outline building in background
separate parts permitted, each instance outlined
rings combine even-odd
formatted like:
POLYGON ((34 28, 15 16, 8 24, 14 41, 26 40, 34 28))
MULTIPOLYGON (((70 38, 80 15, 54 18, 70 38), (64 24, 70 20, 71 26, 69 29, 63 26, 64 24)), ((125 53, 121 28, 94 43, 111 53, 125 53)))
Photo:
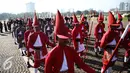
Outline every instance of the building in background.
POLYGON ((26 4, 26 12, 34 12, 35 10, 35 3, 31 2, 27 3, 26 4))
POLYGON ((127 3, 127 11, 130 11, 130 3, 127 3))
POLYGON ((124 11, 125 9, 125 3, 123 2, 121 2, 119 6, 119 10, 124 11))
POLYGON ((119 10, 122 11, 130 11, 130 3, 129 2, 123 3, 125 2, 121 2, 119 6, 119 10))

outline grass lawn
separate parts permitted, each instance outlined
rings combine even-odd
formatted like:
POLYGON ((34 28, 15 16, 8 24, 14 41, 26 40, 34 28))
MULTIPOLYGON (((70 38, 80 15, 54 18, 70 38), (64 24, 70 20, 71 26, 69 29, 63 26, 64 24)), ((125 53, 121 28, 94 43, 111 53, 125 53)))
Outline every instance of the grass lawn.
POLYGON ((126 22, 127 21, 127 17, 124 17, 123 20, 123 22, 126 22))

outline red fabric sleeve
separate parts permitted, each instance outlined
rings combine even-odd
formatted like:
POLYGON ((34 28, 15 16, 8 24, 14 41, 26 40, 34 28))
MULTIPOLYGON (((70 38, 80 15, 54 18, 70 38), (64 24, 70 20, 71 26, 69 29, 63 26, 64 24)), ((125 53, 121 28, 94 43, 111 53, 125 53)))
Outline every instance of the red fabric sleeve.
POLYGON ((77 34, 76 29, 75 27, 72 31, 72 36, 74 48, 77 49, 78 47, 78 45, 76 41, 76 32, 77 34))
POLYGON ((74 54, 74 60, 76 63, 77 65, 78 63, 78 66, 88 73, 96 73, 95 70, 94 70, 88 66, 88 65, 83 62, 81 58, 80 58, 76 52, 75 50, 73 56, 74 54))
POLYGON ((49 53, 46 59, 45 60, 45 73, 53 73, 52 69, 53 63, 53 56, 55 56, 51 54, 53 53, 49 53))
POLYGON ((100 48, 105 48, 105 47, 107 43, 106 36, 107 38, 106 34, 104 34, 101 40, 100 44, 100 48))
POLYGON ((33 39, 32 35, 30 35, 28 36, 28 40, 27 44, 28 48, 32 48, 33 50, 33 39))

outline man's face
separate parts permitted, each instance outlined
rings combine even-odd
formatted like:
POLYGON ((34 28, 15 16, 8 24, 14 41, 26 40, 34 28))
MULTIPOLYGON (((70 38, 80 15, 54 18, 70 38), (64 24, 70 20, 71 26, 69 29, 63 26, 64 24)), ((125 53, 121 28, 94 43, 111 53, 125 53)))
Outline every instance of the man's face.
POLYGON ((68 39, 64 39, 58 38, 59 40, 59 45, 64 46, 66 46, 68 44, 69 40, 68 39))
POLYGON ((99 21, 99 24, 102 24, 102 21, 99 21))
POLYGON ((32 30, 34 28, 30 26, 26 26, 28 27, 25 29, 30 30, 32 30))
POLYGON ((40 27, 38 26, 34 26, 33 28, 35 32, 40 30, 40 27))
POLYGON ((80 24, 75 24, 76 27, 80 26, 78 25, 80 24))

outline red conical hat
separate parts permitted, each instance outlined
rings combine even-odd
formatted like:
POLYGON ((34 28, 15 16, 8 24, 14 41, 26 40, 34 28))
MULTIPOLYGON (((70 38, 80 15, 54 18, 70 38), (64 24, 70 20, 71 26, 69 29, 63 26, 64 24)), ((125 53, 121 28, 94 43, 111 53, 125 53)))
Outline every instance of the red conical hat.
POLYGON ((104 16, 101 11, 103 22, 104 20, 104 16))
POLYGON ((117 26, 118 28, 119 24, 116 24, 116 20, 113 14, 109 11, 108 18, 108 26, 117 26))
POLYGON ((32 25, 36 27, 40 25, 39 24, 36 14, 36 10, 34 13, 33 24, 32 25))
POLYGON ((120 13, 118 13, 118 20, 122 19, 122 17, 120 13))
POLYGON ((99 23, 100 22, 104 21, 104 17, 102 13, 103 12, 100 12, 98 18, 99 23))
POLYGON ((56 35, 60 38, 65 39, 67 39, 71 36, 68 34, 68 30, 67 32, 64 22, 64 20, 59 11, 58 9, 56 16, 55 28, 54 32, 55 30, 55 35, 56 35))
POLYGON ((75 14, 73 16, 73 24, 79 24, 79 22, 75 14))
POLYGON ((33 27, 32 26, 32 22, 30 18, 28 18, 27 26, 33 27))
POLYGON ((81 17, 81 22, 84 22, 85 20, 83 13, 81 17))

